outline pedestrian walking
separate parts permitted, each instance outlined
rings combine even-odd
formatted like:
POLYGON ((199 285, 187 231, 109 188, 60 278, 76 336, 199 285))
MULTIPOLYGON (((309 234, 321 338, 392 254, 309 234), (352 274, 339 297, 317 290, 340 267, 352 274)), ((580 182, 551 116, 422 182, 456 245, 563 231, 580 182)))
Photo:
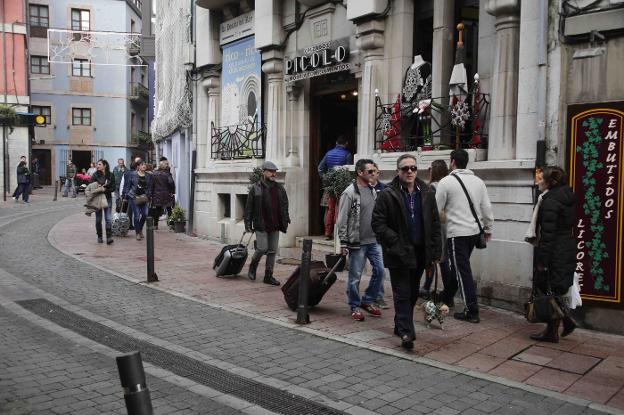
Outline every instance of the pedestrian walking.
MULTIPOLYGON (((19 181, 20 180, 17 180, 17 184, 15 189, 11 196, 13 199, 17 201, 17 195, 20 188, 19 181)), ((27 161, 27 160, 26 156, 21 156, 20 159, 20 163, 19 161, 18 165, 22 162, 26 163, 27 161)))
POLYGON ((343 255, 349 254, 350 264, 347 285, 347 297, 352 319, 358 321, 363 321, 365 317, 361 310, 366 310, 372 317, 380 317, 382 313, 374 304, 379 294, 379 287, 383 277, 384 268, 381 249, 371 225, 373 211, 377 194, 369 182, 375 170, 373 161, 368 159, 359 159, 355 168, 357 176, 356 180, 344 190, 340 197, 339 208, 336 225, 343 255), (367 257, 371 263, 374 270, 364 295, 360 297, 359 286, 367 257))
POLYGON ((470 262, 471 253, 481 239, 481 229, 483 229, 485 241, 489 242, 491 238, 492 226, 494 220, 490 201, 485 183, 470 170, 466 168, 468 163, 468 153, 462 149, 451 151, 450 160, 451 174, 441 179, 435 192, 438 208, 445 219, 447 238, 447 251, 450 261, 452 279, 446 281, 442 296, 444 303, 451 306, 455 295, 459 287, 465 306, 463 312, 454 312, 454 318, 474 323, 480 323, 478 302, 470 262))
POLYGON ((154 225, 154 229, 158 229, 158 222, 165 209, 170 208, 174 205, 175 183, 171 174, 169 171, 168 161, 159 161, 159 168, 152 173, 151 188, 150 194, 152 195, 151 206, 153 211, 154 225))
POLYGON ((395 324, 394 333, 401 338, 401 346, 408 350, 413 349, 416 336, 413 320, 413 315, 419 292, 421 275, 427 266, 440 260, 441 254, 441 234, 439 217, 434 194, 426 183, 417 177, 417 169, 416 158, 409 154, 404 154, 397 159, 397 175, 377 197, 372 218, 372 227, 382 247, 384 265, 389 268, 394 301, 395 315, 394 320, 395 324))
POLYGON ((535 207, 530 227, 525 239, 536 246, 535 253, 535 267, 533 279, 533 292, 539 291, 544 294, 550 292, 556 296, 556 300, 564 315, 563 319, 553 319, 547 323, 545 330, 530 336, 534 340, 559 343, 559 326, 563 320, 563 329, 561 336, 566 337, 575 329, 576 325, 565 302, 562 297, 566 294, 573 283, 575 268, 575 253, 576 249, 573 231, 575 220, 575 196, 573 190, 566 184, 565 173, 560 167, 546 167, 542 172, 542 176, 538 185, 541 192, 535 207))
MULTIPOLYGON (((446 239, 447 235, 445 222, 442 215, 440 219, 441 227, 442 254, 439 265, 443 284, 445 287, 451 275, 450 264, 448 255, 446 251, 446 239)), ((429 185, 432 191, 435 193, 440 180, 448 175, 449 171, 446 162, 443 160, 434 160, 429 169, 429 185)), ((433 267, 429 267, 426 271, 426 278, 420 293, 420 297, 428 300, 431 296, 430 290, 435 275, 435 271, 433 267)), ((451 302, 447 306, 451 307, 455 304, 451 302)))
POLYGON ((123 200, 128 200, 129 208, 133 211, 134 228, 137 240, 141 241, 144 237, 142 230, 147 218, 148 213, 151 185, 151 175, 146 173, 146 163, 140 159, 136 166, 136 170, 127 171, 124 175, 124 185, 122 193, 123 200))
POLYGON ((17 203, 21 194, 24 203, 29 203, 30 172, 27 165, 27 162, 24 160, 19 162, 16 169, 17 181, 18 187, 15 193, 15 202, 17 203))
POLYGON ((91 179, 91 183, 97 183, 104 188, 103 189, 107 204, 106 208, 96 210, 95 224, 98 242, 99 243, 103 243, 102 232, 102 218, 104 215, 106 240, 107 246, 114 242, 112 235, 112 194, 115 188, 115 176, 111 173, 109 164, 105 159, 100 159, 96 165, 96 170, 91 179))
POLYGON ((76 198, 76 194, 77 192, 75 184, 76 167, 74 163, 69 159, 66 167, 65 182, 64 189, 62 197, 67 197, 70 193, 72 198, 76 198))
MULTIPOLYGON (((318 169, 321 180, 327 171, 335 167, 353 164, 353 156, 347 148, 348 144, 348 140, 345 136, 341 135, 336 138, 336 146, 327 152, 319 164, 318 169)), ((327 210, 324 216, 325 225, 324 232, 325 236, 329 240, 333 239, 334 231, 334 225, 336 221, 336 209, 337 199, 328 195, 330 194, 325 189, 322 198, 322 205, 326 203, 327 205, 327 210)))
POLYGON ((263 178, 252 186, 247 197, 244 218, 246 232, 256 231, 256 248, 249 267, 248 276, 250 280, 255 280, 257 268, 262 257, 266 253, 265 273, 263 283, 277 286, 281 283, 273 277, 273 273, 277 249, 279 242, 279 231, 285 233, 290 222, 288 197, 284 188, 281 184, 276 182, 276 177, 278 168, 272 161, 265 161, 262 166, 263 178))
MULTIPOLYGON (((134 222, 133 218, 134 218, 133 210, 128 206, 127 213, 130 226, 129 225, 129 230, 135 230, 134 226, 134 222)), ((130 171, 131 171, 135 171, 139 165, 141 161, 141 157, 137 157, 130 163, 130 171)), ((120 189, 123 193, 123 189, 125 184, 126 171, 127 173, 129 170, 127 168, 121 178, 120 185, 120 189)), ((127 207, 127 202, 126 205, 127 207)))
POLYGON ((114 192, 115 202, 115 207, 117 212, 121 211, 121 206, 120 191, 122 178, 126 170, 125 162, 123 158, 119 158, 117 161, 117 165, 114 168, 112 172, 115 180, 115 188, 114 192))
MULTIPOLYGON (((389 305, 385 302, 385 289, 384 285, 385 279, 385 269, 384 269, 380 279, 379 292, 375 304, 378 308, 383 309, 390 309, 389 305)), ((373 162, 374 169, 374 173, 370 176, 370 183, 377 195, 387 186, 379 180, 380 170, 377 164, 373 162)), ((373 266, 371 278, 378 278, 375 274, 377 270, 373 266)))

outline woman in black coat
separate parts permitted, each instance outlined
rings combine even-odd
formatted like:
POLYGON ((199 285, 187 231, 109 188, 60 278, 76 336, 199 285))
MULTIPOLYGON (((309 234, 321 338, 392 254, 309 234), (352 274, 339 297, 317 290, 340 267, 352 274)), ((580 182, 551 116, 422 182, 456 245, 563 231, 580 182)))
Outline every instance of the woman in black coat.
POLYGON ((152 173, 151 190, 152 199, 151 203, 153 211, 154 229, 158 229, 158 224, 159 218, 163 213, 164 209, 174 207, 175 182, 170 172, 168 161, 164 160, 159 162, 159 168, 152 173))
POLYGON ((106 237, 106 243, 109 245, 114 242, 112 235, 112 193, 115 189, 115 179, 110 170, 109 164, 105 159, 100 159, 96 165, 96 170, 91 179, 91 183, 96 182, 105 188, 104 193, 107 201, 108 207, 104 209, 100 209, 96 211, 95 223, 98 240, 98 243, 103 243, 102 232, 102 216, 104 216, 106 237))
MULTIPOLYGON (((535 288, 544 293, 549 290, 558 297, 565 295, 573 283, 575 264, 575 243, 573 233, 575 217, 575 196, 573 191, 565 182, 565 173, 560 167, 546 167, 543 171, 539 187, 542 192, 541 199, 537 206, 536 247, 535 270, 533 282, 535 288)), ((559 332, 560 318, 548 322, 546 329, 540 333, 531 335, 531 339, 557 343, 559 339, 559 332)), ((566 336, 572 332, 576 326, 564 304, 560 301, 561 307, 565 314, 563 321, 564 328, 562 336, 566 336)))

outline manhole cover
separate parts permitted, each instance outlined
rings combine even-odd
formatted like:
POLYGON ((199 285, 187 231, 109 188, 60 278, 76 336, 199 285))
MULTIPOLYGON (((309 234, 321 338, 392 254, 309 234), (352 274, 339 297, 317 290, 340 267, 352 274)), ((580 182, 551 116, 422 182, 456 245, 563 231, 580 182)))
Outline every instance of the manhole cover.
POLYGON ((301 260, 292 258, 281 258, 277 260, 277 263, 283 265, 291 265, 296 266, 301 265, 301 260))

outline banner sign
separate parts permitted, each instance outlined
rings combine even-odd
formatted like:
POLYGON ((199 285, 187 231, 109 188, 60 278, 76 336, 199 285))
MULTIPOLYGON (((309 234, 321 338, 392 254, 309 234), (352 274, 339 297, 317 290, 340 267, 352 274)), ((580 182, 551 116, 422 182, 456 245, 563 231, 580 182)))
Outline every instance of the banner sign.
POLYGON ((572 105, 568 107, 568 127, 569 143, 568 154, 570 183, 576 195, 576 225, 574 231, 576 242, 576 272, 580 275, 581 295, 584 300, 622 305, 622 275, 624 224, 624 172, 622 162, 624 155, 624 146, 622 142, 624 135, 624 102, 582 105, 572 105))
POLYGON ((261 55, 255 48, 255 38, 252 36, 223 46, 223 52, 221 98, 221 126, 232 126, 247 123, 252 123, 257 125, 261 124, 261 55))
POLYGON ((286 58, 284 68, 284 81, 290 82, 342 71, 348 70, 352 67, 348 61, 349 57, 349 38, 343 38, 334 41, 318 44, 297 52, 297 55, 292 58, 286 58))
POLYGON ((233 19, 221 23, 220 28, 220 46, 254 34, 254 11, 240 15, 233 19))

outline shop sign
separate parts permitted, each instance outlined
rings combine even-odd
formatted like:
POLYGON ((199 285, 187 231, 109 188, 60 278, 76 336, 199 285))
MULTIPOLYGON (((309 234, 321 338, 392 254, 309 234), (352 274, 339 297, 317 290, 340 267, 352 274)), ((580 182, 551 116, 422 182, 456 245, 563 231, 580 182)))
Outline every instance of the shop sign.
POLYGON ((220 28, 220 45, 222 45, 254 34, 254 12, 253 11, 241 15, 233 19, 221 23, 220 28))
POLYGON ((285 64, 284 81, 290 82, 347 70, 351 67, 349 61, 349 51, 348 46, 349 42, 349 38, 341 39, 323 43, 309 47, 297 52, 296 56, 285 59, 285 64))
POLYGON ((624 154, 624 102, 598 104, 568 106, 568 127, 569 145, 568 152, 570 183, 576 195, 576 221, 574 231, 576 243, 576 264, 575 269, 580 278, 582 299, 622 306, 622 271, 624 235, 624 171, 622 161, 624 154))

